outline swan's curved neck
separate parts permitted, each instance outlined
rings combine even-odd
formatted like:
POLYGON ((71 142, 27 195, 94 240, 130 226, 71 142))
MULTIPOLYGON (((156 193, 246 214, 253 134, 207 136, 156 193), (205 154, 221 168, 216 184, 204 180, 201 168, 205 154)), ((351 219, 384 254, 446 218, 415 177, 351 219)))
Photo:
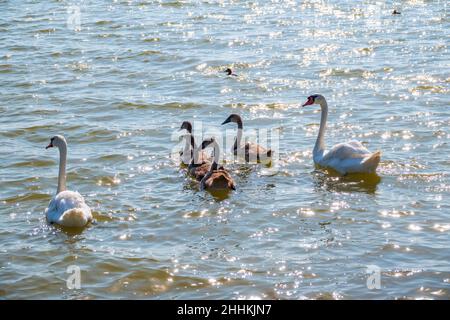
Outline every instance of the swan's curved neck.
POLYGON ((191 159, 193 155, 193 149, 191 148, 192 142, 189 136, 187 137, 185 137, 185 143, 183 151, 183 154, 184 156, 190 154, 191 159))
POLYGON ((236 150, 241 144, 243 128, 243 124, 241 120, 239 118, 237 122, 238 128, 237 135, 235 141, 235 143, 233 149, 236 150))
POLYGON ((218 163, 220 156, 220 149, 218 144, 215 140, 213 143, 213 160, 211 165, 210 172, 212 172, 218 168, 218 163))
POLYGON ((58 182, 57 195, 61 192, 66 190, 66 170, 67 150, 67 145, 68 144, 64 143, 58 147, 59 149, 60 156, 59 169, 58 182))
POLYGON ((313 154, 316 154, 324 151, 325 149, 324 134, 325 134, 327 118, 328 116, 328 107, 327 103, 325 99, 322 99, 324 100, 320 102, 321 110, 321 118, 318 136, 314 147, 313 154))
POLYGON ((192 134, 190 137, 190 138, 191 157, 192 157, 191 161, 191 165, 201 164, 200 163, 202 162, 199 160, 200 156, 201 148, 196 146, 195 142, 194 137, 192 134))

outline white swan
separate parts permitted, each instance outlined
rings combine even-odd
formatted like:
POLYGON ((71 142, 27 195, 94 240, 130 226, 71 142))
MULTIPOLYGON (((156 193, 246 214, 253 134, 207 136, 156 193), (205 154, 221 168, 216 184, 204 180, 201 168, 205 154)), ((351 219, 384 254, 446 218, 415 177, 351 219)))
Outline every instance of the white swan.
POLYGON ((52 138, 50 144, 45 148, 58 147, 60 155, 58 185, 57 192, 50 202, 48 207, 45 211, 46 217, 49 222, 68 227, 82 227, 92 220, 92 215, 91 210, 85 202, 84 198, 77 192, 70 191, 66 190, 66 170, 67 144, 65 139, 62 135, 57 135, 52 138))
POLYGON ((321 119, 318 137, 315 144, 313 152, 313 157, 314 163, 324 167, 329 167, 344 175, 348 173, 374 173, 380 161, 381 156, 381 152, 379 151, 372 153, 368 150, 358 141, 352 141, 345 143, 341 143, 336 145, 328 151, 325 150, 324 136, 325 132, 328 113, 328 106, 326 100, 322 95, 317 94, 309 97, 306 103, 303 104, 303 107, 314 104, 319 104, 321 108, 321 119))

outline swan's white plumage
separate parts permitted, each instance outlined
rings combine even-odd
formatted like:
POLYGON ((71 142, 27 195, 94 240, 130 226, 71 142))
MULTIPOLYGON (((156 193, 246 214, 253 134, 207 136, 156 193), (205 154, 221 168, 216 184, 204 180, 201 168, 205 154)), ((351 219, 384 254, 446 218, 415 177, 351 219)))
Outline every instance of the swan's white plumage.
POLYGON ((91 210, 85 202, 84 198, 77 192, 70 191, 66 190, 66 170, 67 148, 67 142, 63 136, 57 135, 52 138, 50 143, 46 149, 56 147, 59 149, 60 157, 57 193, 50 202, 48 207, 45 211, 46 217, 49 222, 68 227, 82 227, 92 220, 92 215, 91 210))
POLYGON ((308 102, 303 105, 320 104, 322 111, 322 117, 318 137, 313 152, 313 161, 320 166, 332 168, 342 174, 353 173, 374 173, 380 161, 381 156, 381 152, 378 151, 374 153, 371 152, 358 141, 351 141, 344 143, 340 143, 334 146, 329 151, 325 150, 324 136, 328 111, 328 107, 325 98, 320 95, 315 95, 308 98, 308 102))
POLYGON ((380 152, 373 153, 367 152, 361 152, 364 150, 352 150, 343 143, 332 148, 329 152, 325 152, 324 156, 315 158, 315 163, 321 166, 333 168, 341 174, 352 173, 374 173, 380 161, 380 152))
POLYGON ((328 161, 332 159, 336 159, 343 160, 350 158, 364 158, 372 153, 366 149, 362 144, 356 141, 352 141, 345 143, 340 143, 336 145, 328 151, 324 152, 323 156, 321 160, 324 161, 328 161))
POLYGON ((63 226, 70 227, 82 227, 92 220, 92 215, 91 210, 85 202, 84 198, 77 192, 69 191, 62 191, 53 198, 45 212, 47 219, 50 223, 56 223, 63 226))

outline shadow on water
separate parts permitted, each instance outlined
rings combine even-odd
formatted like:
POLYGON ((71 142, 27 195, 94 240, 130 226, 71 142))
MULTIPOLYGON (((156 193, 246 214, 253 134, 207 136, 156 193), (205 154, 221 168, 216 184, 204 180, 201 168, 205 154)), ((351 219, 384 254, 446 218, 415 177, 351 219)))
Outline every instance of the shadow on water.
POLYGON ((60 231, 68 236, 72 237, 75 236, 80 235, 87 229, 88 229, 91 224, 89 223, 87 226, 83 227, 67 227, 55 224, 51 224, 55 229, 60 231))
POLYGON ((220 202, 221 201, 228 199, 233 191, 231 190, 207 190, 207 191, 214 199, 215 200, 220 202))
POLYGON ((373 194, 377 191, 377 186, 381 181, 381 177, 374 173, 369 174, 367 173, 356 173, 348 174, 344 176, 332 169, 315 168, 317 169, 313 172, 313 178, 316 190, 325 190, 331 192, 361 192, 369 194, 373 194))
POLYGON ((183 191, 198 191, 199 189, 199 182, 197 181, 193 178, 188 175, 183 184, 183 191))
POLYGON ((234 165, 230 165, 225 168, 229 170, 234 178, 239 179, 240 183, 247 183, 252 173, 256 170, 257 166, 255 165, 238 164, 234 165))

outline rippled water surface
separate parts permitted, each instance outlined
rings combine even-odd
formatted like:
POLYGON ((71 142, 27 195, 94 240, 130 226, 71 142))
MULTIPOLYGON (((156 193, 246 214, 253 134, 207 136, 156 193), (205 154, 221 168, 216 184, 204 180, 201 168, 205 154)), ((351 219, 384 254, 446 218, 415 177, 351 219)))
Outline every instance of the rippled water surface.
POLYGON ((450 81, 448 44, 450 23, 446 1, 360 1, 115 1, 0 1, 0 253, 0 298, 102 299, 107 298, 198 299, 202 298, 323 299, 403 298, 450 299, 450 157, 450 81), (225 130, 219 125, 231 113, 242 114, 246 129, 275 129, 279 134, 279 172, 268 174, 267 167, 232 167, 238 190, 222 200, 202 191, 168 155, 177 142, 171 138, 183 120, 202 121, 204 129, 225 130), (322 93, 328 100, 330 112, 326 138, 328 145, 353 139, 361 140, 370 150, 384 152, 377 176, 339 176, 313 166, 312 152, 321 116, 317 107, 299 108, 309 94, 322 93), (95 224, 78 233, 48 225, 43 212, 57 187, 58 150, 44 150, 51 136, 64 133, 69 145, 68 188, 79 191, 94 210, 95 224), (81 267, 81 289, 70 290, 65 286, 70 264, 81 267), (367 266, 380 267, 381 289, 369 290, 367 285, 367 266), (222 70, 231 66, 239 77, 226 77, 222 70), (391 15, 396 7, 402 15, 391 15))

